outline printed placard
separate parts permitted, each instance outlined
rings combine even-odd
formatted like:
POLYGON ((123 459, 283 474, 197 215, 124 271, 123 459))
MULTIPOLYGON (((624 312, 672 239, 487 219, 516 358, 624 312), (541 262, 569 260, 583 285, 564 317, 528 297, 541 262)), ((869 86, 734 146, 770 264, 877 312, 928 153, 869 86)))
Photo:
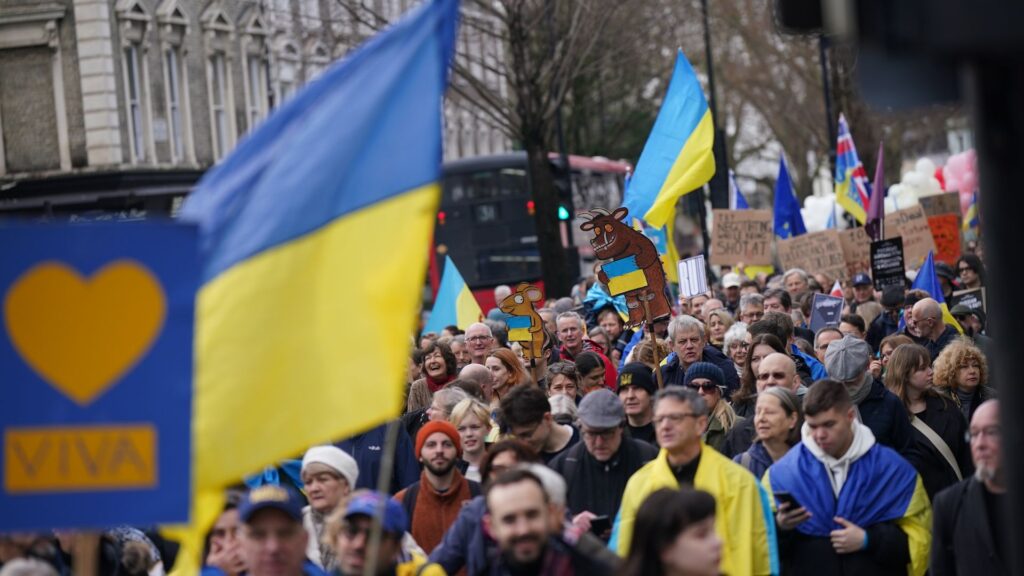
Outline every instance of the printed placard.
POLYGON ((832 278, 847 279, 847 267, 838 233, 835 229, 800 235, 789 239, 777 240, 777 254, 783 269, 800 268, 811 274, 821 272, 832 278))
POLYGON ((873 283, 876 290, 881 291, 890 286, 906 287, 905 266, 902 238, 898 237, 879 241, 871 243, 871 266, 873 283))
POLYGON ((771 247, 773 236, 773 218, 771 210, 713 210, 714 226, 712 233, 710 259, 712 265, 734 265, 740 263, 751 265, 767 265, 772 263, 771 247))
POLYGON ((962 305, 974 310, 981 310, 987 314, 985 292, 984 288, 977 288, 975 289, 954 291, 951 298, 951 302, 949 304, 950 309, 958 305, 962 305))
POLYGON ((706 294, 710 289, 708 284, 706 272, 706 263, 703 254, 701 254, 690 258, 679 261, 678 266, 680 289, 680 293, 687 298, 691 298, 699 294, 706 294))
POLYGON ((839 326, 844 304, 844 298, 820 293, 814 293, 811 308, 811 318, 809 326, 810 330, 816 333, 819 329, 830 326, 835 327, 839 326))

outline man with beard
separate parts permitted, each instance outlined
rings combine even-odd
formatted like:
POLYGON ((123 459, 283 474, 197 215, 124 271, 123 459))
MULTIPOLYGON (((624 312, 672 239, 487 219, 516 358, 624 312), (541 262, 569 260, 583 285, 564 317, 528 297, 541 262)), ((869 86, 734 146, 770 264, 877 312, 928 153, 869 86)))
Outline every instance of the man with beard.
POLYGON ((933 520, 933 541, 931 551, 930 573, 935 576, 977 574, 1008 574, 1007 557, 1009 550, 1007 527, 1006 477, 1001 455, 999 404, 997 400, 990 400, 978 407, 971 420, 969 432, 972 458, 976 468, 975 475, 938 493, 934 499, 933 520))
POLYGON ((611 574, 610 566, 578 551, 553 534, 553 527, 558 524, 555 508, 539 477, 527 469, 516 468, 502 473, 489 484, 486 499, 488 514, 484 520, 486 529, 497 542, 500 553, 492 562, 487 573, 494 575, 526 574, 544 576, 559 576, 565 574, 600 576, 611 574))
POLYGON ((412 536, 428 555, 441 541, 445 532, 456 519, 463 504, 480 493, 479 484, 465 479, 455 466, 461 453, 460 437, 455 427, 446 421, 430 421, 419 430, 416 439, 416 452, 423 466, 421 479, 396 495, 395 500, 401 503, 409 518, 412 536))

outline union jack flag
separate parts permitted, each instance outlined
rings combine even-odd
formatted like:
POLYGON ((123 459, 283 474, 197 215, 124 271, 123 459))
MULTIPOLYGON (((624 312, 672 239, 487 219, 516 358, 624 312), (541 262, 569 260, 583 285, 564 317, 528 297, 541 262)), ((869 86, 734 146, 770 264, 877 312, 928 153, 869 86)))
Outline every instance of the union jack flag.
POLYGON ((836 200, 844 209, 855 217, 859 223, 864 224, 868 218, 866 212, 869 202, 869 181, 865 170, 857 154, 856 148, 845 117, 841 114, 839 118, 837 146, 835 184, 836 200))

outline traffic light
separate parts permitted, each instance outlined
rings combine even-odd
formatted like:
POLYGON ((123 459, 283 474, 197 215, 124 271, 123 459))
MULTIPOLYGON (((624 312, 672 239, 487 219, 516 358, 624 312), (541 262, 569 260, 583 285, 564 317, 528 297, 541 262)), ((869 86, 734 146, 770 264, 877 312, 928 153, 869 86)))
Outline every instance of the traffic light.
POLYGON ((567 221, 571 219, 571 213, 569 209, 565 205, 560 203, 558 209, 558 219, 562 221, 567 221))
POLYGON ((557 193, 558 207, 557 215, 560 221, 569 221, 572 217, 573 212, 572 179, 571 170, 563 164, 561 158, 555 158, 550 162, 555 188, 557 193))

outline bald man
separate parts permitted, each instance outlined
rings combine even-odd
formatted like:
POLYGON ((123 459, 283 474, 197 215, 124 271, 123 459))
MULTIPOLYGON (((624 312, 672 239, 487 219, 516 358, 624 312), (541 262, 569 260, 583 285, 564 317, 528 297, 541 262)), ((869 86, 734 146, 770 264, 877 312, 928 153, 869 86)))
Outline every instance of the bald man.
POLYGON ((716 298, 712 298, 705 302, 701 308, 700 313, 701 314, 700 318, 705 322, 707 322, 710 313, 715 310, 720 309, 725 307, 725 304, 720 300, 716 298))
POLYGON ((758 393, 769 387, 780 386, 792 392, 802 399, 807 390, 797 373, 795 363, 790 356, 780 353, 774 353, 763 358, 758 367, 757 384, 758 393))
POLYGON ((913 322, 918 333, 924 341, 923 344, 929 352, 933 363, 945 347, 955 339, 959 334, 957 330, 943 322, 943 316, 941 307, 937 301, 931 298, 925 298, 913 305, 912 312, 913 322))

